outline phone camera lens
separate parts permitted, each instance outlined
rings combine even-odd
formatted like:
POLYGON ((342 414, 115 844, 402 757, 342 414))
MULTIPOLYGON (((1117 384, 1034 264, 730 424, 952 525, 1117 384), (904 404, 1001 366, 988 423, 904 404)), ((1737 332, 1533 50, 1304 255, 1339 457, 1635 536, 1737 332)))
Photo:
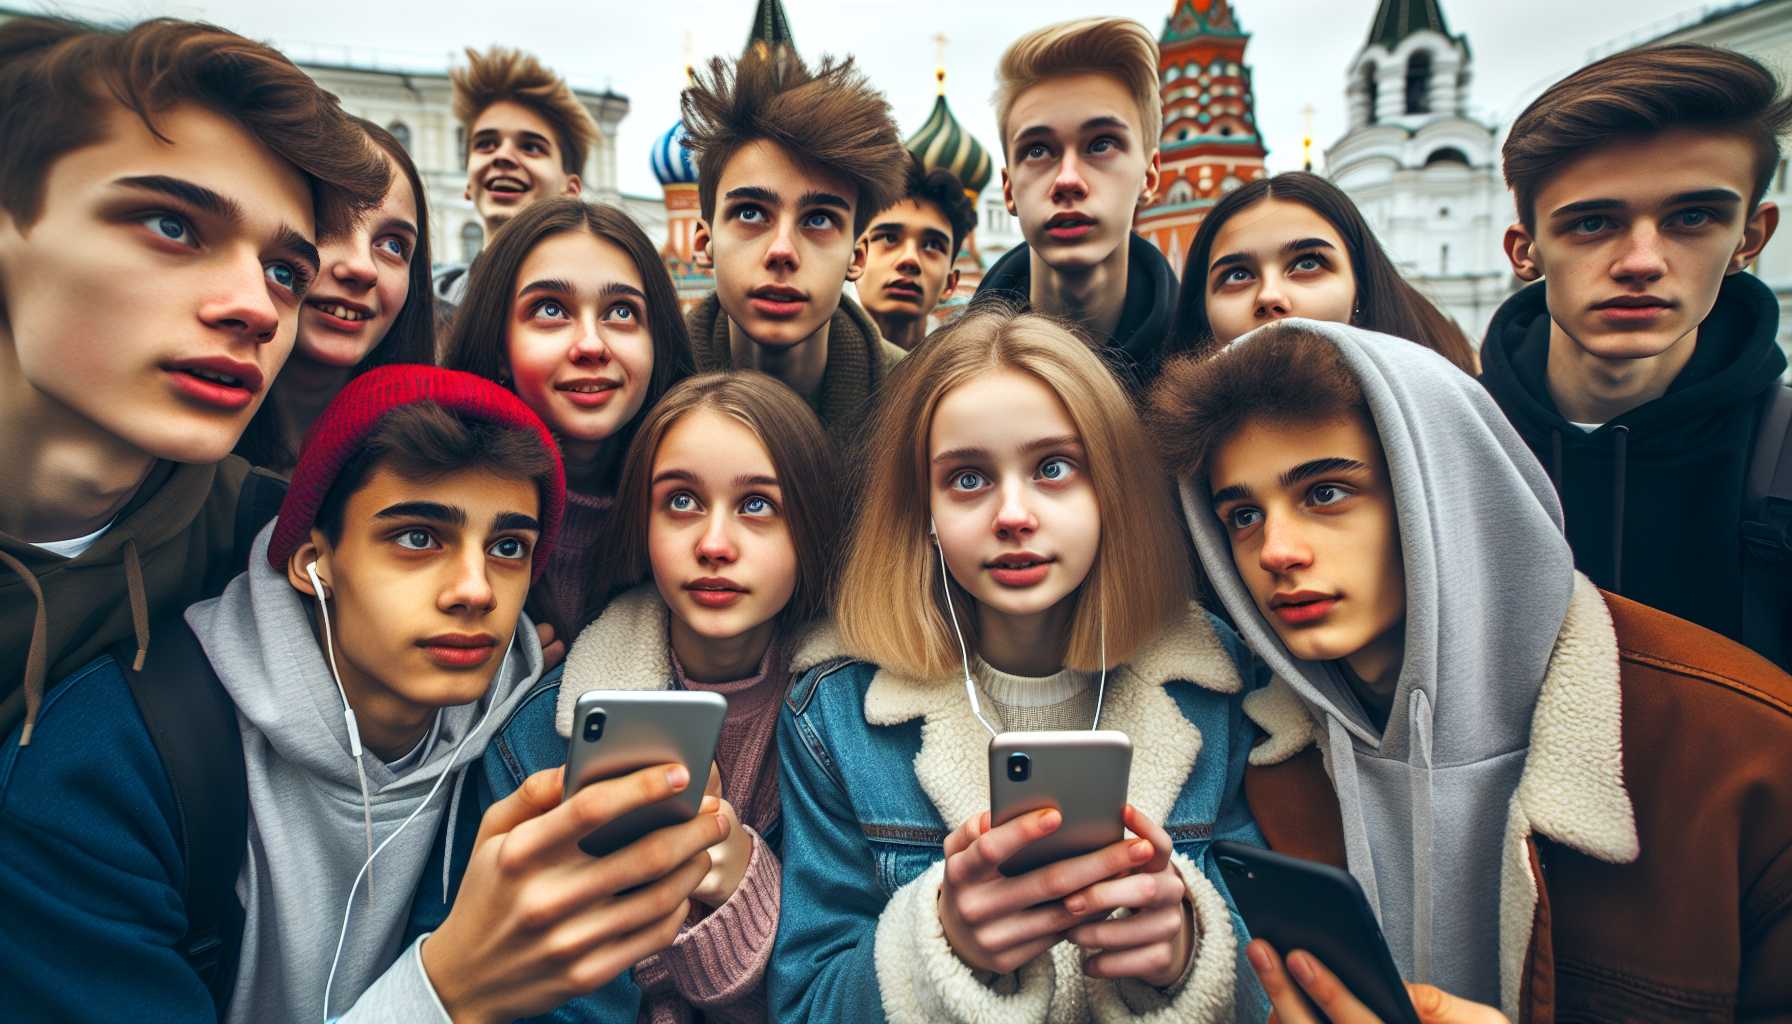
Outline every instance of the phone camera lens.
POLYGON ((1007 774, 1010 779, 1017 782, 1026 781, 1030 776, 1030 760, 1027 754, 1021 753, 1014 753, 1009 756, 1007 762, 1007 774))
POLYGON ((586 717, 583 728, 583 737, 586 742, 596 742, 602 738, 606 719, 605 711, 598 710, 592 712, 586 717))

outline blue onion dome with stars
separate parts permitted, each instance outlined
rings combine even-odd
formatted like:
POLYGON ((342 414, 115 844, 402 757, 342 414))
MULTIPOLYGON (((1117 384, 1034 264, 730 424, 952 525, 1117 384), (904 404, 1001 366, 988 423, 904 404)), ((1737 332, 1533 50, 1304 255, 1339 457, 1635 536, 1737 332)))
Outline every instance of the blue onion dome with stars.
POLYGON ((698 180, 698 171, 690 151, 684 147, 685 128, 681 119, 655 141, 651 154, 652 170, 662 186, 678 184, 696 184, 698 180))

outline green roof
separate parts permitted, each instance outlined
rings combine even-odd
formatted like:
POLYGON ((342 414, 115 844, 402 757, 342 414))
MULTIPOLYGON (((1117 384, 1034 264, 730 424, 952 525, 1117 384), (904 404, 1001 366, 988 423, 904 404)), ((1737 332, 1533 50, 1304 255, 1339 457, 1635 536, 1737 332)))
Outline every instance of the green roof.
POLYGON ((1389 50, 1396 48, 1400 42, 1416 32, 1430 30, 1446 37, 1450 35, 1438 0, 1380 0, 1369 34, 1368 45, 1379 44, 1389 50))
POLYGON ((928 171, 939 169, 948 170, 957 177, 971 196, 979 195, 989 183, 993 174, 992 160, 987 152, 959 123, 949 109, 944 94, 938 96, 926 123, 904 143, 928 171))
POLYGON ((795 49, 787 17, 780 0, 759 0, 743 54, 750 53, 762 45, 768 52, 782 48, 795 49))

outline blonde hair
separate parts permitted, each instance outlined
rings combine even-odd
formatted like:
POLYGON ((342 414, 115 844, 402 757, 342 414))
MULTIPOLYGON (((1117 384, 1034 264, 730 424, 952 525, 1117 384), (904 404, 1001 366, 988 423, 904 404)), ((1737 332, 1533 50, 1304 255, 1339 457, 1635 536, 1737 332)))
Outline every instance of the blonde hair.
POLYGON ((847 548, 835 609, 835 623, 848 649, 906 677, 928 679, 957 674, 960 657, 940 584, 957 588, 958 628, 974 636, 971 596, 942 573, 929 539, 929 440, 934 412, 947 392, 991 370, 1013 370, 1035 377, 1062 401, 1086 452, 1101 525, 1095 562, 1076 595, 1064 665, 1093 671, 1102 664, 1104 624, 1107 665, 1122 664, 1184 611, 1191 592, 1190 569, 1168 483, 1125 390, 1091 347, 1056 320, 994 305, 972 311, 936 333, 902 362, 883 387, 866 437, 863 491, 847 548))
POLYGON ((1008 153, 1010 113, 1019 94, 1048 79, 1082 73, 1102 73, 1118 79, 1131 94, 1140 115, 1141 144, 1147 154, 1157 151, 1164 121, 1159 81, 1159 53, 1156 41, 1142 23, 1121 17, 1094 17, 1058 23, 1030 32, 1011 44, 999 60, 994 102, 1004 155, 1008 153))
POLYGON ((450 71, 453 115, 470 137, 475 120, 487 109, 498 102, 515 102, 536 112, 554 127, 560 145, 563 169, 570 174, 581 173, 587 151, 597 140, 599 131, 589 112, 577 98, 564 79, 540 63, 535 56, 513 49, 493 46, 483 53, 467 47, 468 66, 450 71))

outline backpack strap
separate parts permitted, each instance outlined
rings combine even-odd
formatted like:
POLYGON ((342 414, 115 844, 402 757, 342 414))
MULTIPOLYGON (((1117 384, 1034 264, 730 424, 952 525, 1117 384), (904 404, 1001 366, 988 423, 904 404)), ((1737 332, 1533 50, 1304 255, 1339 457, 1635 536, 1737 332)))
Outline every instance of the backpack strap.
POLYGON ((1743 635, 1746 644, 1791 671, 1792 666, 1792 567, 1792 387, 1776 384, 1764 399, 1746 483, 1741 534, 1743 545, 1743 635))
POLYGON ((226 1007, 235 979, 245 914, 234 890, 246 850, 248 819, 247 781, 236 710, 194 634, 181 617, 175 616, 153 626, 150 652, 141 670, 131 670, 135 641, 124 642, 113 652, 167 774, 174 797, 179 838, 186 870, 183 897, 189 926, 179 945, 182 955, 207 986, 219 1011, 226 1007))

